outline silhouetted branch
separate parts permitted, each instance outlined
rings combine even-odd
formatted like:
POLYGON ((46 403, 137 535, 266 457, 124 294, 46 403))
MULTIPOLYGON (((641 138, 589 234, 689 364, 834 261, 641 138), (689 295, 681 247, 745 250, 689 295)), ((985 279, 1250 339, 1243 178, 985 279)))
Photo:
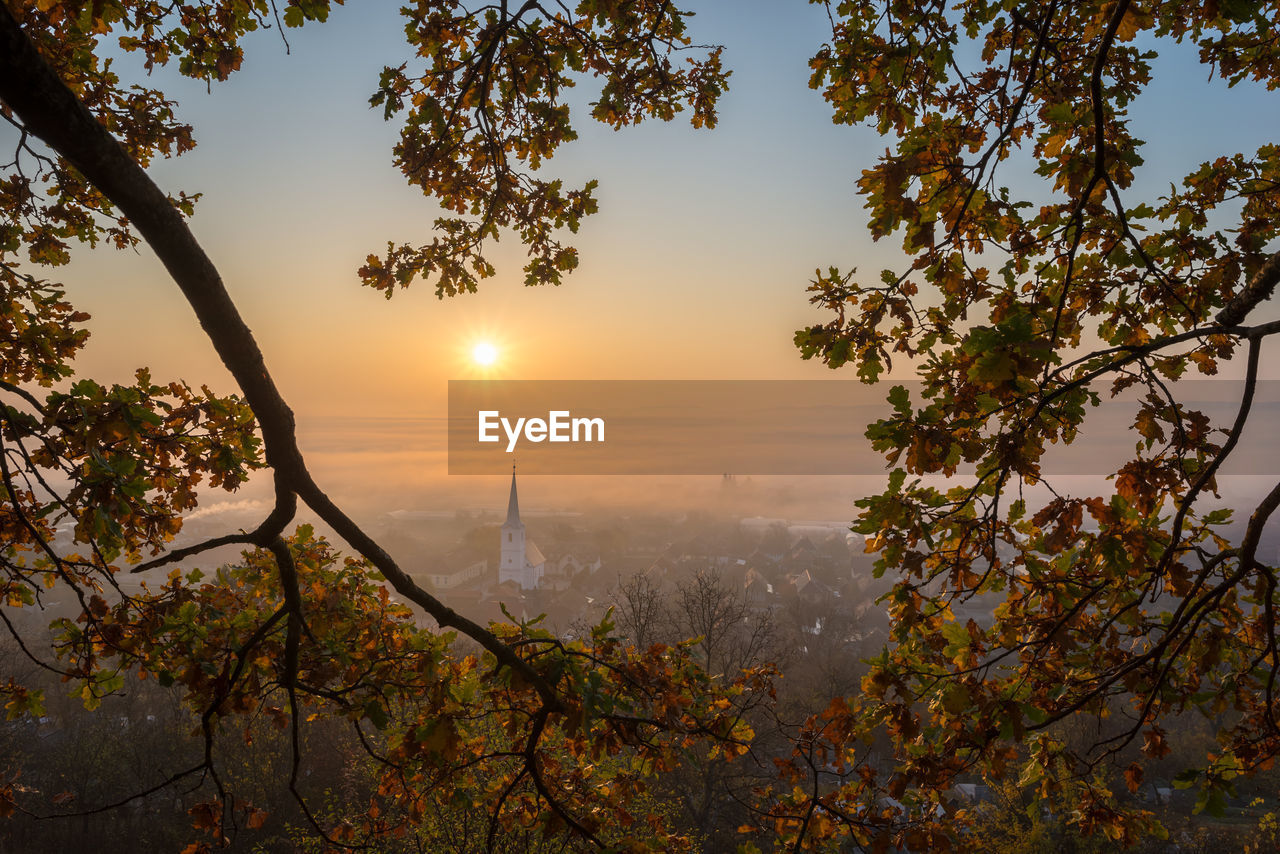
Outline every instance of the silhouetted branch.
POLYGON ((73 165, 125 215, 157 255, 190 304, 220 358, 239 385, 261 428, 267 464, 276 471, 277 482, 298 494, 326 523, 378 568, 397 591, 429 613, 443 627, 455 628, 473 639, 534 686, 550 709, 562 707, 552 685, 488 630, 461 616, 417 585, 376 542, 329 500, 313 481, 297 445, 294 416, 273 381, 260 348, 224 286, 219 273, 167 196, 46 63, 6 6, 0 5, 0 97, 37 137, 73 165))

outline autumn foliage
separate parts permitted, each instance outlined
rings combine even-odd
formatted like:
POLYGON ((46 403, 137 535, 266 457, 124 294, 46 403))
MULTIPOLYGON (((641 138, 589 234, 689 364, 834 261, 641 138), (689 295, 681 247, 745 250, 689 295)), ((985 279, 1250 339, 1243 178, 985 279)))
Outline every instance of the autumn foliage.
MULTIPOLYGON (((833 269, 812 282, 813 300, 835 318, 796 333, 801 353, 876 381, 896 358, 914 366, 924 383, 917 399, 899 385, 888 394, 892 412, 867 430, 893 467, 887 491, 861 502, 860 529, 879 553, 878 570, 900 579, 889 598, 896 641, 868 675, 856 718, 887 727, 902 749, 890 782, 916 810, 930 811, 958 774, 1017 779, 1047 803, 1068 787, 1080 827, 1129 843, 1143 834, 1143 811, 1120 811, 1092 772, 1136 744, 1145 762, 1168 754, 1167 725, 1182 714, 1204 713, 1216 721, 1216 747, 1178 779, 1201 787, 1201 807, 1218 805, 1236 775, 1269 768, 1277 751, 1275 569, 1258 552, 1262 532, 1280 497, 1272 487, 1231 535, 1232 512, 1214 500, 1218 475, 1250 418, 1262 349, 1280 325, 1253 319, 1280 279, 1277 147, 1223 155, 1183 176, 1158 176, 1170 190, 1160 198, 1134 196, 1145 144, 1134 135, 1128 111, 1150 81, 1157 46, 1195 45, 1206 74, 1223 84, 1279 85, 1273 39, 1280 8, 1270 3, 1121 3, 963 4, 952 11, 915 3, 840 3, 832 41, 813 60, 813 85, 822 88, 841 122, 872 122, 894 145, 860 180, 875 237, 900 236, 908 263, 870 278, 833 269), (1079 496, 1057 487, 1043 465, 1053 445, 1075 441, 1100 401, 1124 391, 1137 395, 1134 456, 1113 473, 1109 493, 1079 496), (1232 357, 1246 362, 1236 416, 1222 424, 1183 402, 1188 375, 1212 375, 1232 357), (1064 727, 1091 719, 1094 737, 1067 744, 1064 727), (991 619, 961 616, 982 601, 991 619), (1011 176, 1031 167, 1040 184, 1011 176)), ((1130 791, 1142 784, 1142 764, 1133 761, 1123 777, 1130 791)), ((822 731, 828 749, 845 749, 851 740, 822 731)))
MULTIPOLYGON (((867 436, 891 467, 885 491, 862 501, 856 525, 895 584, 886 598, 894 633, 855 697, 833 697, 821 713, 783 724, 787 748, 759 757, 748 713, 773 699, 768 666, 712 678, 698 666, 694 644, 627 646, 608 618, 579 641, 558 640, 531 622, 478 626, 417 585, 313 480, 295 440, 293 417, 216 270, 186 226, 199 196, 158 188, 141 167, 192 149, 194 134, 161 90, 120 80, 105 56, 118 48, 212 85, 239 69, 247 32, 324 23, 331 0, 227 0, 170 4, 141 0, 6 0, 0 7, 0 112, 17 142, 0 179, 0 581, 8 609, 36 607, 56 588, 78 603, 41 648, 4 620, 26 657, 73 687, 90 710, 132 678, 174 688, 197 719, 201 759, 164 782, 201 781, 209 797, 191 810, 194 852, 225 842, 238 826, 261 827, 268 815, 224 784, 217 735, 265 719, 288 737, 291 790, 320 847, 389 843, 450 808, 450 822, 481 813, 485 848, 513 829, 621 851, 692 847, 647 794, 660 776, 690 755, 767 764, 776 777, 753 792, 750 844, 805 849, 852 841, 878 848, 961 849, 975 817, 948 794, 960 779, 1013 780, 1046 803, 1069 804, 1075 828, 1126 844, 1153 830, 1151 815, 1125 805, 1098 775, 1122 755, 1121 785, 1138 790, 1147 764, 1169 754, 1168 721, 1196 712, 1213 718, 1215 746, 1178 777, 1212 811, 1236 778, 1270 768, 1278 750, 1276 572, 1258 548, 1280 493, 1274 486, 1237 526, 1214 499, 1218 474, 1250 419, 1264 346, 1280 325, 1256 317, 1280 278, 1280 147, 1224 153, 1184 175, 1162 175, 1166 195, 1134 197, 1144 158, 1127 112, 1149 82, 1155 50, 1182 43, 1220 85, 1280 86, 1280 5, 1269 2, 826 2, 833 31, 810 65, 837 123, 874 125, 892 147, 857 180, 874 236, 901 239, 902 266, 870 276, 833 267, 810 283, 824 320, 795 334, 800 353, 873 382, 906 365, 923 383, 917 396, 896 385, 867 436), (143 240, 158 254, 240 387, 230 396, 138 373, 134 384, 107 386, 73 375, 87 320, 52 277, 75 245, 131 247, 143 240), (1098 495, 1057 490, 1043 465, 1051 446, 1074 442, 1104 397, 1137 391, 1134 453, 1098 495), (362 745, 373 792, 367 803, 332 810, 303 796, 297 775, 308 723, 336 720, 362 745), (169 544, 204 489, 235 489, 256 471, 274 482, 276 503, 257 528, 173 551, 169 544), (1234 358, 1246 363, 1236 418, 1221 425, 1182 401, 1179 379, 1213 373, 1234 358), (120 589, 119 574, 198 562, 202 551, 229 544, 247 549, 238 563, 205 573, 178 570, 135 595, 120 589), (340 535, 351 557, 292 521, 301 507, 340 535), (389 589, 433 618, 438 631, 420 630, 389 589), (54 548, 58 525, 71 525, 74 550, 54 548), (1097 724, 1084 741, 1063 734, 1083 718, 1097 724)), ((686 15, 664 0, 465 6, 454 0, 415 0, 402 10, 413 59, 371 80, 372 104, 401 126, 394 157, 406 180, 444 208, 428 242, 368 254, 358 276, 387 295, 422 278, 442 296, 468 292, 495 272, 484 252, 504 232, 527 246, 526 284, 557 284, 579 261, 567 238, 596 207, 594 182, 571 188, 550 174, 550 156, 576 136, 564 90, 595 85, 594 119, 616 128, 686 112, 696 127, 713 127, 726 78, 719 48, 693 47, 686 15)), ((14 777, 0 780, 0 815, 75 811, 54 793, 28 793, 14 777)), ((10 718, 41 714, 43 695, 4 673, 0 691, 10 718)))

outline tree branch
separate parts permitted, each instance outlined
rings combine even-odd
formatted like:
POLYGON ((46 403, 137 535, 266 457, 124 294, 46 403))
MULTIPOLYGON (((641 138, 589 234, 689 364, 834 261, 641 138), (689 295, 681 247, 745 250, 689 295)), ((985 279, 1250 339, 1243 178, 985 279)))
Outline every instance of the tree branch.
POLYGON ((429 613, 441 626, 455 628, 477 641, 503 664, 516 670, 534 687, 550 710, 563 708, 553 686, 492 633, 461 616, 419 587, 367 534, 328 499, 311 478, 296 441, 294 416, 271 378, 261 350, 226 289, 217 270, 169 198, 54 72, 22 29, 6 5, 0 4, 0 99, 20 117, 30 131, 82 173, 86 179, 116 205, 148 243, 185 296, 222 361, 237 382, 260 425, 267 464, 276 471, 277 483, 297 493, 319 516, 380 570, 395 589, 429 613))
POLYGON ((1235 296, 1215 317, 1215 323, 1221 326, 1238 326, 1258 304, 1270 298, 1280 280, 1280 253, 1275 253, 1269 257, 1242 291, 1235 296))

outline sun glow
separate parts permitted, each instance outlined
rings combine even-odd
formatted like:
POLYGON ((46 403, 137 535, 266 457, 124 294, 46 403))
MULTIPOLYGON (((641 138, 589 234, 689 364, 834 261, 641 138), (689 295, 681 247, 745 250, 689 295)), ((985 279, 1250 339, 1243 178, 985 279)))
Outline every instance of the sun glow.
POLYGON ((475 344, 472 350, 472 360, 478 365, 484 367, 489 367, 496 363, 498 356, 498 349, 491 343, 486 341, 482 341, 475 344))

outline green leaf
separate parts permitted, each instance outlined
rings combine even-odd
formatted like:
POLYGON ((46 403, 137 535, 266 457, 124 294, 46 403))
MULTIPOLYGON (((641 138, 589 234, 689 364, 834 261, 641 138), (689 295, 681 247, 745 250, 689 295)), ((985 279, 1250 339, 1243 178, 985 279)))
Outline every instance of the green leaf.
POLYGON ((1007 351, 999 350, 985 352, 977 358, 966 374, 968 379, 976 383, 987 385, 993 385, 1010 381, 1014 378, 1015 372, 1014 363, 1007 351))
POLYGON ((944 653, 959 665, 967 661, 971 639, 968 629, 963 624, 952 622, 942 624, 941 633, 947 642, 944 653))
POLYGON ((912 409, 908 390, 904 386, 896 385, 891 388, 888 396, 888 400, 891 404, 896 412, 904 416, 910 416, 912 413, 912 409))
POLYGON ((388 716, 385 710, 377 700, 370 699, 365 705, 363 710, 366 718, 379 730, 385 729, 389 722, 388 716))
POLYGON ((1220 818, 1225 815, 1227 804, 1224 791, 1216 786, 1206 786, 1201 791, 1193 810, 1193 814, 1201 814, 1202 812, 1214 817, 1220 818))
POLYGON ((972 698, 968 689, 956 682, 952 682, 943 693, 942 706, 949 714, 957 716, 967 711, 972 706, 972 698))

